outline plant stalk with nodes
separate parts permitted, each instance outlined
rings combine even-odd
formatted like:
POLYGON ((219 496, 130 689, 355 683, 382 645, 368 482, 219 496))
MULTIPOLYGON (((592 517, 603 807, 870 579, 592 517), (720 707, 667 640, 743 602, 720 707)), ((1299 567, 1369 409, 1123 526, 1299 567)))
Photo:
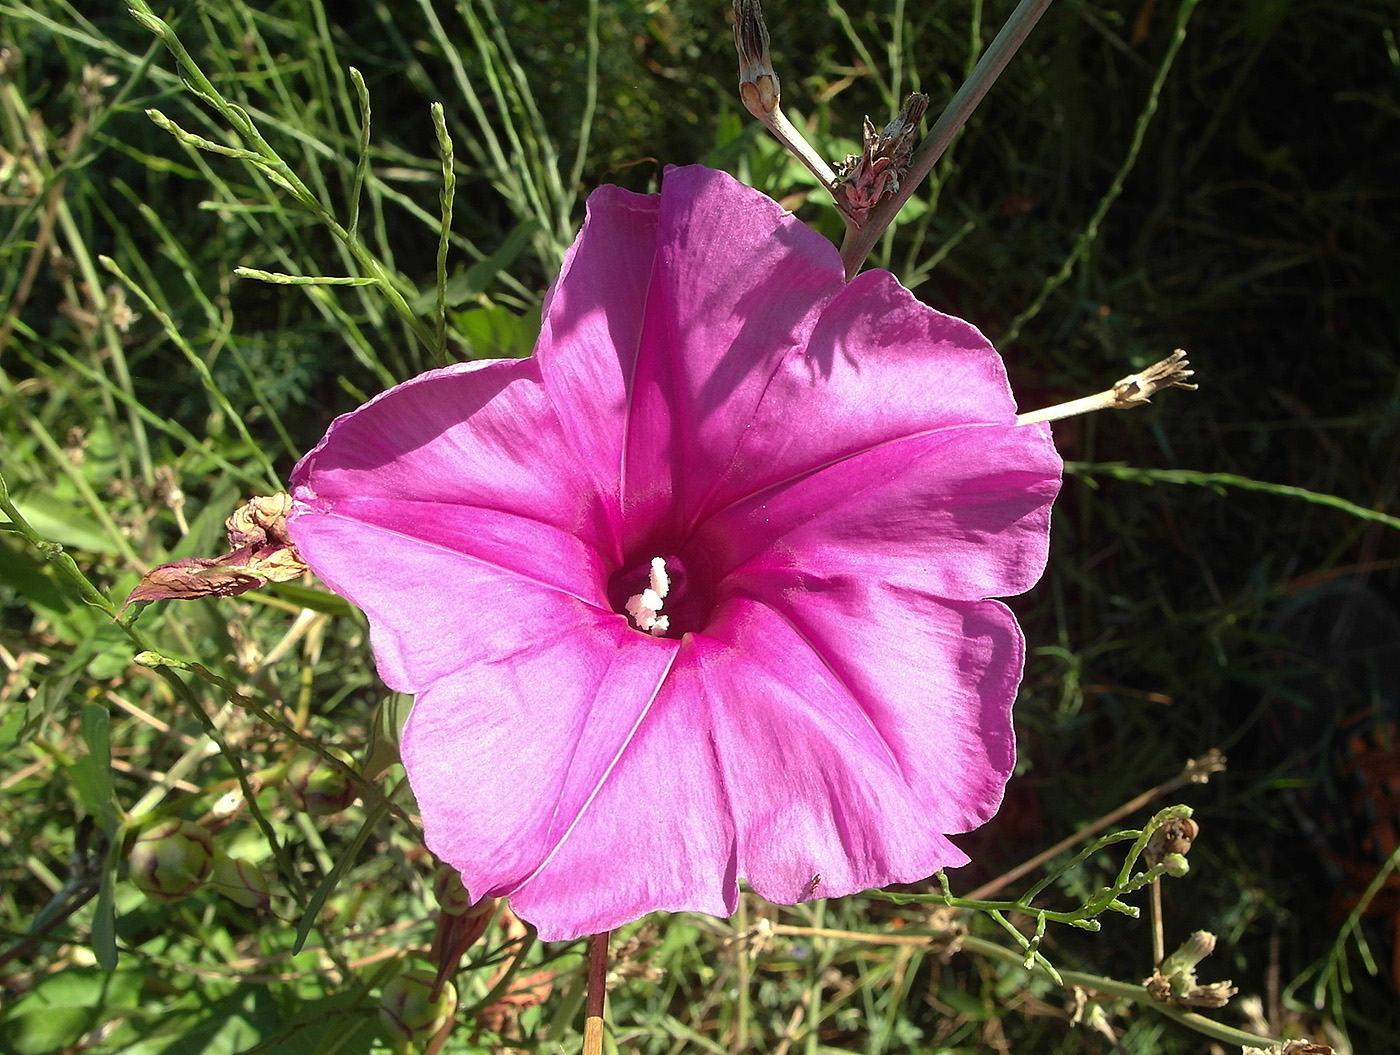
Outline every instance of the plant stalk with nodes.
POLYGON ((1022 0, 918 147, 911 145, 928 98, 915 95, 907 99, 899 115, 873 140, 867 132, 862 160, 866 170, 885 158, 889 175, 876 189, 876 201, 856 210, 839 184, 850 181, 847 172, 838 176, 782 113, 780 83, 769 56, 769 37, 759 0, 733 0, 736 46, 739 57, 740 96, 749 112, 764 124, 831 192, 846 222, 846 235, 840 251, 848 280, 857 273, 871 250, 904 204, 935 165, 1047 9, 1051 0, 1022 0))

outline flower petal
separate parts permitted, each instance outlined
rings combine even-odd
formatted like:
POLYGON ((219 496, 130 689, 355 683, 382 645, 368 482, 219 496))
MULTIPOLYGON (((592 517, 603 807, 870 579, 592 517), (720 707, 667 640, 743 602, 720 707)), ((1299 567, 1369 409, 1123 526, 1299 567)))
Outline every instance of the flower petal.
MULTIPOLYGON (((357 410, 336 419, 319 445, 298 464, 291 476, 299 506, 288 519, 290 523, 311 504, 328 511, 343 497, 367 497, 481 507, 536 521, 573 534, 598 550, 610 549, 618 532, 616 506, 593 485, 593 474, 572 452, 540 382, 538 362, 528 359, 461 364, 426 373, 380 394, 357 410)), ((295 527, 288 528, 300 546, 295 527)))
POLYGON ((684 642, 649 710, 602 781, 543 867, 510 895, 515 910, 538 927, 542 939, 559 940, 611 929, 653 911, 699 911, 721 916, 731 915, 737 905, 739 868, 733 817, 736 808, 725 785, 713 730, 713 701, 704 694, 693 659, 686 656, 695 649, 693 638, 684 642))
MULTIPOLYGON (((420 533, 435 536, 426 540, 360 519, 368 503, 346 502, 329 512, 293 514, 292 529, 302 556, 334 590, 364 610, 369 619, 379 675, 394 690, 419 693, 472 663, 506 662, 568 631, 582 621, 591 627, 593 620, 613 621, 625 630, 625 620, 583 595, 593 555, 563 534, 539 532, 535 538, 557 543, 552 550, 559 570, 574 574, 576 582, 544 582, 545 567, 533 578, 489 560, 443 546, 443 530, 420 528, 420 533)), ((453 509, 438 511, 449 528, 453 509)))
MULTIPOLYGON (((585 223, 566 257, 558 280, 545 298, 541 334, 535 352, 551 403, 560 421, 562 438, 593 475, 596 491, 618 501, 629 388, 633 381, 650 292, 660 207, 658 196, 637 195, 614 187, 602 187, 589 196, 585 223)), ((613 560, 621 560, 621 552, 612 552, 613 560)))
MULTIPOLYGON (((614 780, 635 780, 637 771, 629 745, 652 712, 655 695, 644 688, 661 686, 677 647, 675 642, 659 642, 629 629, 621 618, 568 610, 556 605, 549 633, 536 635, 491 662, 477 662, 444 678, 419 696, 403 732, 402 753, 423 818, 428 847, 459 870, 474 897, 512 895, 518 911, 538 882, 535 874, 581 852, 591 863, 566 885, 573 897, 556 916, 525 914, 547 938, 585 933, 615 894, 591 881, 608 866, 629 819, 643 800, 633 799, 622 813, 601 808, 595 799, 614 780), (579 818, 604 814, 618 834, 606 843, 590 842, 579 818)), ((640 859, 644 866, 665 867, 649 845, 640 859)), ((643 900, 628 903, 632 919, 656 906, 643 900)))
POLYGON ((744 598, 729 601, 709 633, 688 636, 645 718, 547 863, 511 893, 513 905, 550 940, 605 930, 654 909, 732 913, 740 876, 768 899, 788 904, 814 896, 839 896, 893 882, 912 882, 968 859, 945 835, 970 829, 994 814, 1015 757, 1009 710, 1022 667, 1023 643, 1014 619, 1000 603, 953 604, 913 594, 884 598, 852 581, 806 582, 791 611, 744 598))
POLYGON ((999 805, 1015 756, 1009 712, 1023 665, 1023 642, 1013 616, 997 603, 955 604, 915 594, 884 595, 855 580, 788 582, 786 592, 768 594, 763 603, 739 601, 726 605, 715 636, 728 641, 729 653, 706 664, 706 681, 711 698, 728 702, 716 710, 716 753, 723 762, 739 825, 741 874, 765 898, 787 903, 813 896, 837 896, 893 882, 911 882, 968 860, 944 835, 968 830, 989 818, 999 805), (812 875, 821 875, 820 889, 809 892, 812 875))
POLYGON ((658 247, 631 392, 622 503, 629 549, 650 531, 668 528, 673 532, 703 506, 715 480, 724 474, 777 365, 790 354, 800 354, 824 304, 838 293, 845 282, 836 248, 764 196, 741 185, 728 175, 696 166, 667 171, 660 200, 658 247))
POLYGON ((302 556, 330 586, 369 614, 380 676, 394 689, 415 693, 465 665, 512 652, 541 635, 555 603, 585 604, 613 620, 606 598, 606 571, 598 552, 617 536, 616 515, 562 443, 532 361, 527 360, 475 364, 431 372, 390 390, 333 423, 324 440, 293 470, 294 501, 287 529, 302 556))
POLYGON ((1016 408, 1002 361, 986 338, 970 324, 939 312, 917 300, 887 272, 871 271, 858 276, 825 305, 804 347, 792 349, 772 371, 761 400, 735 440, 734 458, 719 469, 709 504, 710 509, 835 460, 912 435, 963 425, 1013 424, 1016 408))
POLYGON ((1023 592, 1038 580, 1047 561, 1050 506, 1059 488, 1061 463, 1045 427, 984 425, 929 432, 875 446, 745 499, 709 518, 696 535, 719 567, 743 577, 746 568, 795 567, 821 576, 843 571, 870 581, 955 599, 974 600, 1023 592))

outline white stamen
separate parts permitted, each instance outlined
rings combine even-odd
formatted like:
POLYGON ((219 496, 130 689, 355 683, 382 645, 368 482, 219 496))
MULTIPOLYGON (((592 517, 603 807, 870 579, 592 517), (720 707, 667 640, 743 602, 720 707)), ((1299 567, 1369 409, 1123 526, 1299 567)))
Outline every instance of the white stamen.
POLYGON ((655 557, 650 561, 649 587, 628 599, 625 607, 637 628, 654 636, 663 636, 669 628, 669 617, 660 614, 665 598, 669 591, 669 579, 663 558, 655 557))
MULTIPOLYGON (((653 557, 650 563, 650 587, 660 599, 664 599, 669 591, 669 577, 666 570, 664 559, 660 557, 653 557)), ((657 604, 658 611, 661 605, 657 604)))

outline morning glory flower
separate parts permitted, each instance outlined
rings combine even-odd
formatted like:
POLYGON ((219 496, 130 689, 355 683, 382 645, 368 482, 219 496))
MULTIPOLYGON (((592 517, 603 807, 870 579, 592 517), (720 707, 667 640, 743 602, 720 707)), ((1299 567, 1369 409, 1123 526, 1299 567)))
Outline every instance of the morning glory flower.
POLYGON ((994 815, 1015 759, 1010 710, 1023 669, 1024 637, 1000 597, 1028 590, 1042 573, 1061 466, 1046 425, 1017 426, 1003 362, 975 327, 922 305, 887 272, 869 271, 846 283, 837 250, 766 197, 720 172, 694 167, 670 170, 658 196, 602 187, 544 305, 542 332, 531 359, 470 362, 422 374, 340 418, 296 468, 288 531, 309 567, 368 615, 379 673, 390 688, 417 695, 400 746, 430 850, 459 871, 473 897, 503 897, 549 941, 604 931, 658 909, 731 914, 742 878, 760 896, 782 904, 919 879, 968 859, 949 839, 994 815))

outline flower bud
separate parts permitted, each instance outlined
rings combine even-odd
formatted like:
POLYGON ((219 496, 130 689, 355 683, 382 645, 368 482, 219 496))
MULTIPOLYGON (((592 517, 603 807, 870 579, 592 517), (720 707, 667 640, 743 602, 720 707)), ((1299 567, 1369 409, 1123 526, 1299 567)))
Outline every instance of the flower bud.
POLYGON ((759 0, 734 0, 735 28, 735 39, 739 62, 740 99, 752 115, 765 123, 779 104, 781 92, 779 79, 773 69, 769 50, 770 40, 759 0))
POLYGON ((1214 951, 1217 941, 1216 935, 1203 931, 1196 931, 1184 943, 1164 960, 1160 969, 1163 975, 1170 977, 1182 975, 1191 970, 1214 951))
POLYGON ((210 875, 214 859, 214 849, 208 833, 196 823, 172 819, 159 823, 142 833, 135 841, 128 856, 129 875, 132 882, 150 898, 164 902, 178 901, 200 887, 210 875))
POLYGON ((270 905, 270 888, 267 880, 259 869, 246 859, 231 857, 216 850, 211 884, 219 893, 243 907, 266 911, 270 905))
POLYGON ((1161 864, 1165 874, 1174 878, 1180 878, 1189 873, 1190 866, 1186 857, 1179 853, 1169 853, 1162 859, 1161 864))
POLYGON ((455 1012, 457 1000, 456 989, 450 981, 443 983, 437 997, 433 997, 435 978, 434 971, 414 967, 387 983, 381 991, 379 1015, 395 1051, 405 1053, 423 1050, 455 1012))
POLYGON ((1229 980, 1202 985, 1197 982, 1195 967, 1213 952, 1217 940, 1215 935, 1204 931, 1197 931, 1175 951, 1164 959, 1152 976, 1143 983, 1147 991, 1154 999, 1184 1007, 1218 1008, 1225 1006, 1237 990, 1229 980))
POLYGON ((434 896, 444 915, 457 916, 465 914, 471 908, 471 897, 461 881, 460 873, 449 865, 441 864, 434 873, 433 890, 434 896))
POLYGON ((1189 817, 1172 817, 1163 822, 1151 835, 1144 850, 1144 857, 1149 866, 1161 862, 1167 854, 1187 854, 1199 833, 1199 825, 1189 817))
MULTIPOLYGON (((288 769, 284 786, 292 806, 314 817, 331 815, 348 807, 357 796, 356 788, 348 777, 317 754, 306 752, 301 754, 293 761, 288 769)), ((331 754, 349 766, 353 766, 353 760, 343 752, 332 749, 331 754)))

